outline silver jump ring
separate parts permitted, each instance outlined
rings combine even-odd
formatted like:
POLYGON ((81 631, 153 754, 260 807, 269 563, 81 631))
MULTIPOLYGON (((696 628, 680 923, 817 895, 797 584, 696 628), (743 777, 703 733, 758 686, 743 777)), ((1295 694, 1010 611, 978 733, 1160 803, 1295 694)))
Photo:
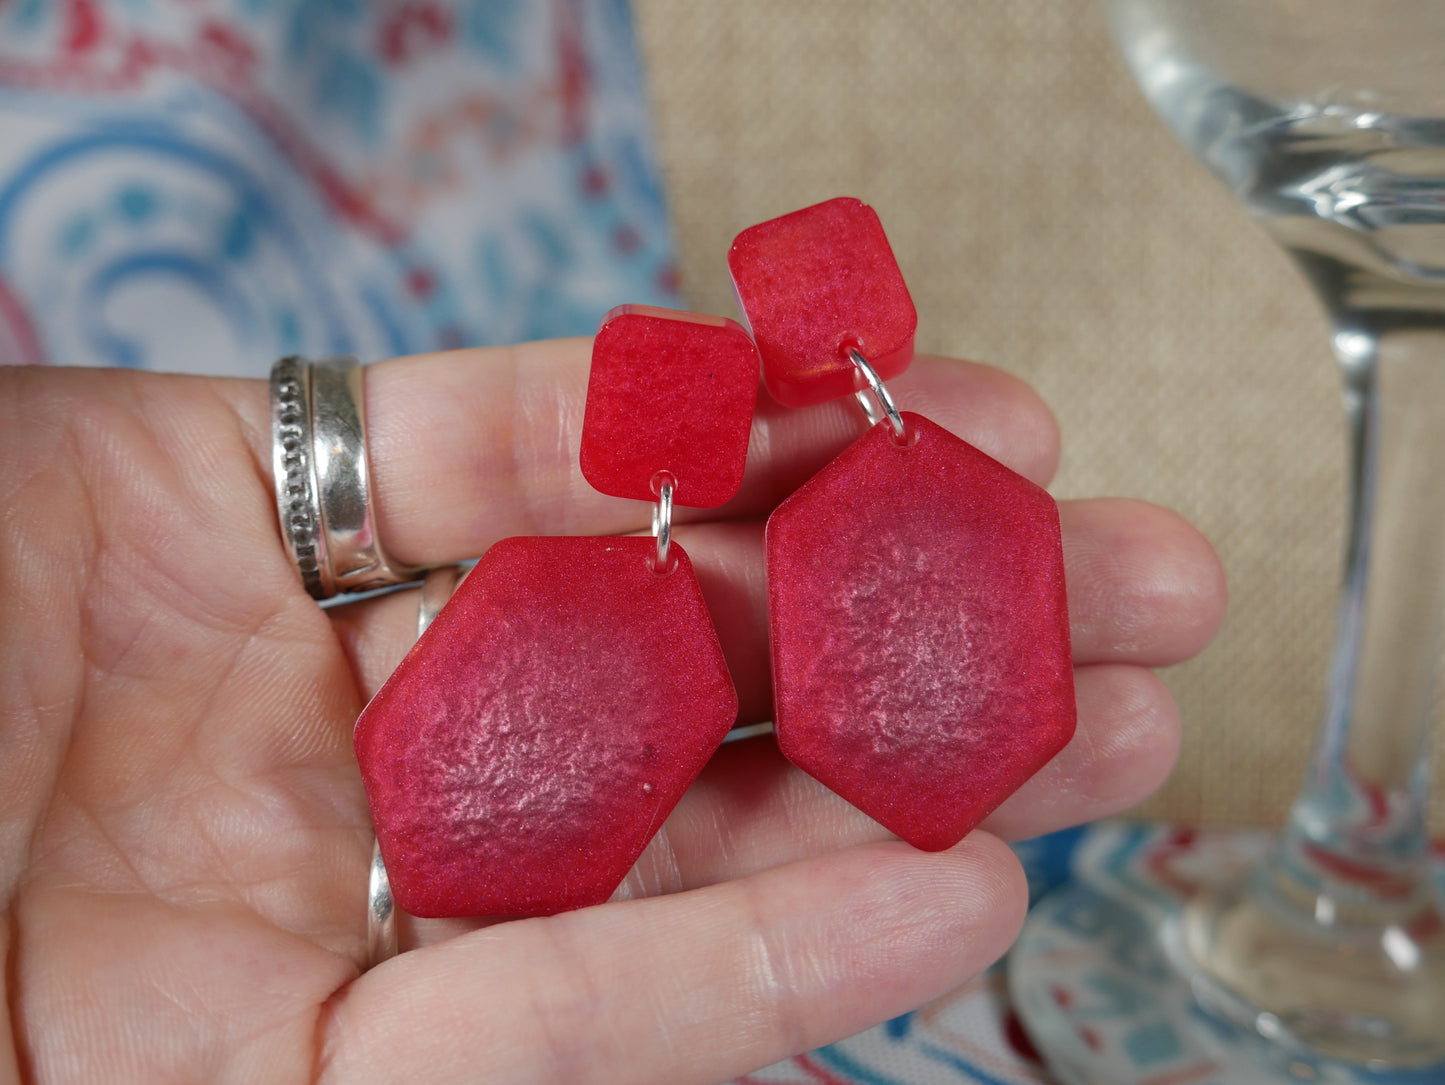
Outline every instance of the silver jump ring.
POLYGON ((674 483, 672 475, 662 472, 654 484, 659 498, 653 510, 652 523, 652 532, 657 542, 657 549, 654 570, 659 573, 667 572, 669 565, 674 483))
MULTIPOLYGON (((398 953, 398 943, 396 909, 385 864, 378 843, 374 842, 369 873, 367 919, 367 967, 371 968, 398 953)), ((417 637, 421 636, 451 597, 464 575, 464 569, 457 564, 433 569, 426 574, 419 593, 417 637)))
POLYGON ((311 360, 293 356, 276 361, 270 374, 273 468, 281 535, 309 593, 318 600, 417 580, 423 569, 390 564, 377 536, 370 491, 369 466, 366 454, 362 370, 356 358, 348 356, 311 360))
POLYGON ((897 439, 901 440, 906 437, 906 430, 901 415, 881 378, 859 351, 850 347, 847 353, 854 366, 861 372, 868 384, 869 389, 856 392, 855 396, 865 412, 870 425, 875 425, 886 416, 897 439), (881 406, 882 414, 878 413, 881 406))

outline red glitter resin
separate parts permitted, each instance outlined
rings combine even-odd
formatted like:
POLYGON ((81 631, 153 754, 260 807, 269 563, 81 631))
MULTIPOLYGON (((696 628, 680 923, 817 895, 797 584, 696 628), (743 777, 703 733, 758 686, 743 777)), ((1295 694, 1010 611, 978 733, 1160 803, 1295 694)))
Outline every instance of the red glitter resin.
POLYGON ((743 473, 759 377, 758 349, 739 323, 721 318, 630 304, 613 310, 603 320, 594 342, 581 446, 581 468, 589 483, 603 494, 646 501, 655 500, 654 478, 664 470, 674 478, 674 503, 710 509, 727 501, 737 492, 743 473))
POLYGON ((737 295, 761 355, 766 386, 777 402, 794 407, 810 406, 862 390, 864 383, 846 352, 856 348, 884 380, 904 372, 911 360, 918 316, 876 212, 856 199, 838 198, 753 226, 737 236, 729 253, 729 265, 737 295))
POLYGON ((886 421, 872 428, 773 512, 766 533, 777 735, 782 752, 796 764, 909 843, 927 851, 951 847, 1068 743, 1075 726, 1075 702, 1058 510, 1045 491, 933 423, 905 412, 908 442, 896 442, 886 421))
POLYGON ((509 538, 492 547, 362 714, 355 729, 355 747, 380 846, 398 906, 419 917, 550 914, 606 901, 735 722, 738 700, 688 557, 675 543, 676 566, 665 575, 652 572, 655 544, 651 538, 509 538))

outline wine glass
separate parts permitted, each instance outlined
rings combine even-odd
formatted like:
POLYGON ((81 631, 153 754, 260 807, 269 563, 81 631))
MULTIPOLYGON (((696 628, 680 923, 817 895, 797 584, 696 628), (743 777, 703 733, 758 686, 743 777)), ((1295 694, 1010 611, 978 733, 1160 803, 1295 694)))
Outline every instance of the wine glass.
POLYGON ((1445 1082, 1445 913, 1429 876, 1425 814, 1429 733, 1445 636, 1445 4, 1416 0, 1100 0, 1134 78, 1171 130, 1291 255, 1324 305, 1343 381, 1351 460, 1347 554, 1326 710, 1306 780, 1281 833, 1247 872, 1205 871, 1198 891, 1130 893, 1114 885, 1084 884, 1034 910, 1011 964, 1015 1001, 1031 1034, 1066 1082, 1124 1083, 1192 1065, 1206 1074, 1187 1081, 1307 1080, 1445 1082), (1096 991, 1113 983, 1167 1023, 1170 1035, 1149 1044, 1114 1044, 1067 993, 1069 976, 1096 991))

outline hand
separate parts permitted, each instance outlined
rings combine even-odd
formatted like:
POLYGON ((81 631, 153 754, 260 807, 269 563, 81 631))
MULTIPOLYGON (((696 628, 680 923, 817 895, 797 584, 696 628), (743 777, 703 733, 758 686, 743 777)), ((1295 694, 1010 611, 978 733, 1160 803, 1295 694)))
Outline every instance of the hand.
MULTIPOLYGON (((279 540, 270 473, 270 436, 265 383, 104 372, 10 369, 0 371, 0 871, 12 1047, 0 1073, 46 1081, 415 1081, 711 1083, 849 1034, 952 989, 1005 951, 1023 918, 1025 884, 1005 840, 1034 835, 1124 809, 1162 782, 1178 749, 1178 718, 1166 690, 1145 668, 1183 660, 1204 646, 1222 617, 1222 575, 1208 543, 1171 513, 1125 500, 1067 502, 1062 506, 1079 708, 1073 743, 956 849, 917 853, 784 762, 769 737, 724 746, 666 823, 612 904, 457 933, 457 924, 418 929, 426 945, 362 974, 370 824, 349 740, 353 720, 415 636, 415 592, 324 612, 305 594, 279 540)), ((400 359, 367 371, 369 438, 380 531, 395 561, 432 564, 476 556, 504 535, 618 533, 643 527, 638 505, 593 493, 576 467, 589 344, 573 341, 400 359)), ((761 537, 766 512, 863 430, 852 403, 792 412, 761 402, 745 488, 733 503, 676 529, 697 569, 740 693, 744 722, 770 718, 761 537)), ((978 365, 923 358, 890 386, 898 399, 1041 483, 1055 467, 1058 434, 1046 408, 1018 381, 978 365)))

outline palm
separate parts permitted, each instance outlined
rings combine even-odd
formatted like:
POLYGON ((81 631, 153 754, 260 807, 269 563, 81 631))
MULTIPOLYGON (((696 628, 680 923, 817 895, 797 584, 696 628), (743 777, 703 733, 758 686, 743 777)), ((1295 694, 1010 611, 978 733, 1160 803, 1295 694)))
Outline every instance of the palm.
MULTIPOLYGON (((495 1080, 715 1080, 910 1006, 983 966, 1004 946, 1017 916, 1017 882, 1008 856, 980 833, 946 856, 918 856, 780 761, 766 740, 726 748, 679 808, 619 896, 698 891, 493 928, 410 953, 360 978, 370 825, 350 744, 351 721, 407 644, 416 602, 402 595, 327 614, 305 596, 276 536, 262 386, 102 373, 0 373, 0 523, 0 716, 5 752, 0 768, 0 851, 9 922, 7 974, 17 1068, 42 1080, 285 1080, 329 1072, 341 1078, 405 1078, 423 1056, 435 1080, 466 1079, 488 1064, 495 1080), (679 1012, 646 991, 716 987, 716 1008, 679 1012), (953 930, 958 946, 925 969, 910 963, 902 931, 919 927, 917 952, 935 958, 939 930, 953 930), (848 927, 871 915, 893 949, 880 964, 848 927), (955 885, 948 914, 927 905, 929 878, 955 885), (716 1050, 721 1022, 763 1019, 716 1050), (890 981, 857 990, 870 968, 890 981)), ((372 373, 372 446, 386 538, 400 560, 454 561, 509 533, 625 531, 633 508, 584 493, 570 464, 586 351, 577 344, 550 344, 513 372, 506 354, 400 362, 372 373), (403 405, 441 417, 463 410, 471 424, 416 432, 403 405), (500 440, 510 457, 501 485, 475 469, 498 456, 500 440)), ((1177 522, 1136 506, 1078 510, 1075 548, 1108 584, 1075 600, 1082 735, 1034 792, 1006 803, 990 827, 1009 835, 1051 828, 1132 802, 1157 781, 1173 753, 1172 709, 1135 664, 1167 662, 1196 650, 1218 619, 1219 587, 1209 551, 1177 522), (1120 550, 1145 541, 1156 551, 1149 571, 1121 563, 1120 550), (1157 589, 1165 565, 1175 586, 1157 589)), ((844 426, 763 417, 779 462, 761 462, 729 519, 678 533, 699 567, 749 718, 766 718, 767 696, 755 519, 848 436, 844 426)), ((1020 390, 979 373, 918 386, 937 417, 963 393, 1018 418, 1038 411, 1020 390)), ((1023 470, 1046 475, 1053 453, 1038 424, 989 435, 1023 470)))
MULTIPOLYGON (((185 1052, 193 1069, 270 1056, 308 1040, 303 1019, 354 972, 361 933, 354 889, 368 844, 365 805, 348 755, 347 724, 363 701, 330 623, 293 585, 278 551, 262 536, 270 495, 232 411, 200 382, 145 388, 125 379, 106 380, 103 395, 82 394, 79 374, 40 385, 17 373, 18 410, 34 443, 24 450, 5 507, 31 516, 23 551, 8 554, 7 683, 7 757, 5 867, 19 951, 16 980, 36 1018, 65 1005, 77 1026, 110 1037, 108 1045, 185 1052), (247 1041, 250 1052, 217 1050, 213 1028, 247 1041), (135 980, 150 978, 139 998, 135 980)), ((34 1066, 81 1063, 74 1036, 27 1028, 22 1038, 34 1066)))

